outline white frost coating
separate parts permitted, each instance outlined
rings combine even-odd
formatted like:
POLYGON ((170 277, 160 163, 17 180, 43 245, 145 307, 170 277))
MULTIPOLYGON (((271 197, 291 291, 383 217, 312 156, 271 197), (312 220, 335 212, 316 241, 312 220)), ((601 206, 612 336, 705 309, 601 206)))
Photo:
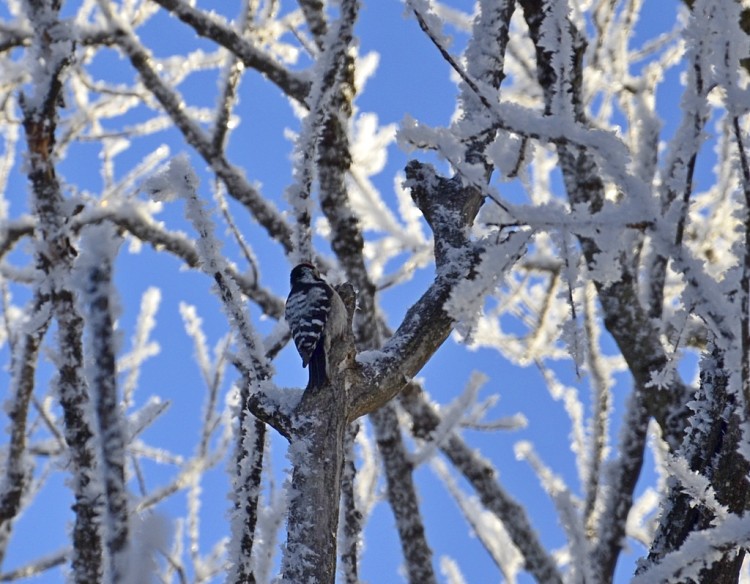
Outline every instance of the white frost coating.
POLYGON ((161 300, 161 293, 158 288, 150 287, 144 293, 141 299, 140 310, 131 342, 132 348, 129 353, 118 359, 118 370, 128 372, 123 383, 123 403, 126 410, 131 406, 134 392, 138 385, 142 363, 151 357, 156 355, 161 351, 158 341, 149 339, 156 325, 156 316, 161 300))
POLYGON ((386 356, 384 352, 380 350, 368 350, 364 351, 361 351, 356 354, 355 359, 358 363, 366 364, 371 365, 378 362, 383 360, 386 356))
POLYGON ((198 315, 195 307, 180 301, 179 309, 187 333, 193 341, 194 347, 194 355, 205 384, 209 388, 213 380, 213 370, 207 344, 206 338, 202 328, 202 320, 198 315))
POLYGON ((361 94, 364 90, 366 83, 376 72, 380 61, 380 54, 374 51, 372 51, 364 55, 357 55, 356 58, 355 77, 354 82, 357 94, 361 94))
POLYGON ((490 144, 486 150, 487 157, 495 166, 501 174, 501 180, 510 180, 519 174, 524 172, 524 168, 529 164, 533 157, 534 147, 532 142, 524 139, 516 134, 503 131, 500 131, 494 141, 490 144))
POLYGON ((126 580, 123 584, 141 584, 154 581, 158 571, 157 560, 161 558, 168 545, 171 529, 167 518, 155 512, 147 512, 142 514, 135 514, 131 516, 130 525, 132 533, 128 550, 126 580))
POLYGON ((473 371, 461 394, 454 399, 451 403, 440 411, 441 421, 432 433, 431 439, 418 450, 410 455, 411 462, 415 467, 432 458, 437 450, 450 435, 459 428, 466 411, 476 404, 478 393, 482 386, 488 381, 488 377, 481 372, 473 371))
POLYGON ((697 501, 706 506, 716 517, 715 521, 725 519, 729 514, 729 510, 717 500, 715 491, 708 478, 697 472, 691 470, 686 458, 673 456, 666 459, 666 464, 667 470, 680 482, 683 492, 687 494, 697 501))
POLYGON ((141 189, 146 192, 154 199, 161 202, 175 201, 178 197, 187 200, 195 196, 199 182, 186 155, 182 154, 171 159, 163 170, 153 175, 143 182, 141 189))
POLYGON ((626 523, 626 534, 638 541, 645 547, 649 546, 653 539, 655 527, 654 516, 658 512, 661 499, 661 495, 656 489, 649 487, 634 501, 627 518, 626 523))
POLYGON ((127 443, 131 441, 155 422, 158 417, 168 409, 170 402, 164 402, 157 396, 150 396, 144 405, 137 410, 129 414, 127 420, 127 443))
POLYGON ((262 351, 263 343, 257 334, 242 303, 242 296, 236 282, 228 276, 227 263, 220 251, 222 245, 215 235, 214 225, 204 203, 199 197, 197 191, 199 181, 190 164, 188 157, 184 154, 171 160, 163 171, 154 175, 144 183, 143 189, 161 200, 172 200, 177 197, 184 199, 186 203, 185 212, 186 218, 191 221, 199 235, 196 247, 202 269, 216 281, 224 310, 238 335, 239 355, 247 371, 254 372, 256 376, 255 382, 259 382, 261 377, 271 377, 272 371, 262 351), (264 371, 259 371, 257 367, 262 367, 264 371))
POLYGON ((584 407, 578 395, 578 390, 574 387, 567 386, 559 381, 557 377, 551 369, 540 364, 540 367, 550 394, 556 401, 561 401, 570 420, 571 428, 570 437, 570 449, 574 453, 579 477, 582 484, 587 484, 591 477, 588 476, 589 468, 585 460, 588 442, 585 430, 584 407))
POLYGON ((715 527, 690 533, 680 548, 668 554, 660 561, 654 564, 647 570, 633 578, 630 584, 674 583, 692 580, 699 581, 700 572, 705 568, 709 567, 721 558, 727 552, 738 551, 737 542, 746 542, 750 540, 750 519, 730 514, 725 520, 717 522, 715 527))
POLYGON ((499 566, 505 579, 510 583, 515 583, 518 572, 523 569, 524 559, 521 553, 513 543, 503 524, 496 515, 485 509, 477 497, 466 495, 457 484, 453 475, 448 469, 446 464, 441 458, 433 457, 430 462, 431 468, 441 480, 455 500, 465 518, 493 559, 499 566))
POLYGON ((377 454, 375 444, 366 424, 361 424, 355 439, 359 457, 358 466, 355 476, 354 491, 356 508, 361 512, 364 525, 380 498, 380 494, 377 489, 381 468, 381 462, 377 454))
MULTIPOLYGON (((281 528, 285 523, 289 497, 287 491, 290 485, 286 482, 282 489, 271 484, 268 489, 263 491, 263 496, 258 507, 258 517, 252 557, 253 572, 258 582, 270 582, 276 554, 278 547, 277 541, 281 528)), ((267 452, 264 458, 264 465, 270 457, 267 452)))
POLYGON ((495 237, 486 239, 485 250, 477 270, 477 274, 473 280, 464 280, 455 287, 444 307, 447 312, 457 321, 456 330, 465 338, 467 342, 471 342, 482 310, 486 295, 493 292, 502 280, 504 273, 521 255, 530 236, 525 234, 519 234, 504 242, 497 243, 495 237))
POLYGON ((515 446, 516 457, 529 463, 537 475, 543 488, 553 501, 567 538, 571 557, 570 576, 573 582, 591 582, 595 580, 591 564, 592 556, 588 540, 582 518, 579 512, 580 503, 573 495, 561 477, 552 472, 541 460, 535 452, 530 442, 520 441, 515 446))
POLYGON ((456 561, 448 556, 440 556, 440 570, 443 576, 445 577, 447 584, 466 584, 466 580, 464 578, 456 561))
POLYGON ((452 38, 443 32, 443 15, 438 11, 434 10, 433 3, 429 0, 406 0, 405 6, 418 14, 426 23, 430 30, 430 34, 434 37, 441 46, 448 49, 452 43, 452 38))

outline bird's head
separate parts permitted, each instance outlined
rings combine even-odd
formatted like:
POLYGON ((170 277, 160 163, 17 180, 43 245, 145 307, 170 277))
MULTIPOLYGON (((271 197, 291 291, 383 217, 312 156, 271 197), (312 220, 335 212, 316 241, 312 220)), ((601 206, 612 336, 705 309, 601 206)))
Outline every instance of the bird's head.
POLYGON ((296 283, 305 283, 303 282, 313 283, 320 279, 320 275, 318 269, 310 263, 305 262, 299 264, 292 269, 290 277, 290 283, 292 286, 296 283))

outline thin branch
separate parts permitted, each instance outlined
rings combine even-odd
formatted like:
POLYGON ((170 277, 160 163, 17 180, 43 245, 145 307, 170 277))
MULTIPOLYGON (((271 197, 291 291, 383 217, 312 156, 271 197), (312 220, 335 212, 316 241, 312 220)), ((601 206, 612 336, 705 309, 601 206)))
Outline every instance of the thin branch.
POLYGON ((318 48, 322 49, 324 45, 328 26, 324 9, 324 4, 322 0, 296 0, 299 4, 309 28, 312 33, 318 48))
POLYGON ((740 323, 741 355, 741 377, 742 391, 744 400, 746 417, 750 415, 750 163, 744 146, 739 118, 734 115, 732 122, 734 133, 739 155, 741 174, 741 180, 745 202, 743 227, 744 231, 744 255, 742 259, 740 285, 742 294, 741 298, 740 323))
POLYGON ((626 534, 626 525, 628 514, 632 508, 634 492, 642 467, 645 452, 649 415, 644 405, 645 399, 644 392, 635 390, 631 395, 623 421, 619 447, 618 458, 605 467, 603 498, 599 503, 602 507, 596 510, 595 536, 592 566, 600 581, 605 582, 611 580, 626 534))
MULTIPOLYGON (((561 584, 563 580, 552 558, 547 552, 530 524, 523 507, 513 500, 503 489, 499 483, 496 471, 492 465, 466 444, 459 434, 453 432, 440 445, 441 450, 461 474, 466 478, 476 491, 484 507, 491 512, 502 522, 514 544, 524 557, 524 566, 539 582, 561 584)), ((414 435, 427 440, 431 434, 440 424, 440 416, 426 398, 417 383, 409 383, 401 394, 401 403, 412 418, 414 435)))
POLYGON ((68 548, 39 560, 37 560, 14 570, 0 574, 0 582, 12 582, 37 576, 47 571, 62 565, 71 557, 72 550, 68 548))
MULTIPOLYGON (((230 119, 232 111, 237 99, 236 95, 244 67, 236 53, 230 52, 226 59, 221 86, 221 93, 217 105, 212 140, 211 140, 214 151, 223 153, 230 126, 230 119)), ((236 27, 239 35, 244 35, 250 28, 253 16, 249 14, 250 6, 250 0, 244 0, 239 18, 236 27)))
POLYGON ((181 0, 153 0, 169 11, 194 29, 197 34, 210 39, 224 47, 232 54, 236 55, 246 67, 257 70, 289 96, 304 104, 309 92, 310 84, 299 75, 289 71, 245 40, 233 29, 220 21, 213 15, 202 11, 181 0))
POLYGON ((399 426, 397 414, 393 403, 388 403, 378 410, 370 414, 379 450, 385 471, 388 501, 394 514, 410 583, 428 584, 437 582, 432 563, 432 550, 427 541, 424 525, 414 483, 413 466, 407 454, 399 426))
MULTIPOLYGON (((166 231, 163 227, 156 222, 150 220, 142 214, 129 212, 128 207, 123 207, 122 212, 118 212, 117 208, 109 208, 89 214, 82 214, 73 220, 71 227, 76 230, 85 225, 97 223, 105 220, 109 220, 126 230, 138 239, 148 243, 157 250, 165 250, 182 259, 191 268, 199 268, 199 256, 195 242, 189 239, 183 233, 166 231)), ((234 267, 228 265, 226 269, 228 274, 241 290, 243 294, 255 302, 266 315, 278 319, 283 313, 284 301, 259 284, 256 279, 239 274, 234 267)))
POLYGON ((12 397, 7 411, 11 421, 10 436, 0 488, 0 565, 5 555, 13 522, 20 512, 23 498, 29 488, 31 480, 32 466, 27 458, 27 434, 28 412, 33 392, 37 358, 41 341, 50 325, 49 305, 45 303, 38 292, 31 305, 31 322, 39 323, 32 329, 23 331, 18 342, 13 346, 11 366, 12 375, 9 393, 12 397))
POLYGON ((250 185, 240 170, 229 163, 223 154, 215 151, 210 138, 206 136, 204 131, 188 116, 183 102, 179 95, 162 80, 153 64, 152 59, 131 30, 112 11, 110 5, 100 2, 103 12, 111 24, 117 31, 117 43, 127 55, 132 65, 140 74, 142 82, 158 101, 182 133, 186 141, 195 148, 225 185, 229 194, 249 210, 260 224, 264 227, 271 238, 281 243, 286 251, 290 251, 292 247, 291 230, 275 206, 250 185))
POLYGON ((344 584, 359 584, 359 558, 362 545, 362 528, 363 516, 358 508, 355 493, 355 480, 356 474, 354 444, 359 428, 359 423, 355 422, 349 425, 345 439, 345 455, 341 489, 341 510, 339 522, 339 553, 341 560, 341 569, 344 584))

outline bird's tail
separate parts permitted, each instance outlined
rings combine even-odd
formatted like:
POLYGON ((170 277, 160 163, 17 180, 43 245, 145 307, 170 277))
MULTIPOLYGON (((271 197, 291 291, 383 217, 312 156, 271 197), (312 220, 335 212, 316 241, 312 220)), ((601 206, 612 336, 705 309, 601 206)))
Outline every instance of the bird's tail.
POLYGON ((306 389, 319 388, 323 386, 327 381, 326 358, 324 347, 324 343, 321 341, 315 349, 309 362, 309 381, 306 389))

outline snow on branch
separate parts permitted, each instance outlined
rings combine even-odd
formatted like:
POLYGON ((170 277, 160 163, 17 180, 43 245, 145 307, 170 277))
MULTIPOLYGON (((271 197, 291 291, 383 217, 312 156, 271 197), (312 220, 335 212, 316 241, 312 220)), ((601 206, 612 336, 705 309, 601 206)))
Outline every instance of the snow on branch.
POLYGON ((127 557, 127 545, 130 527, 125 469, 126 443, 126 430, 123 424, 117 387, 116 355, 118 347, 115 326, 118 311, 113 286, 113 276, 114 262, 121 240, 111 224, 90 226, 81 237, 80 251, 76 267, 81 285, 81 312, 85 317, 87 333, 87 373, 98 429, 96 436, 105 488, 106 509, 105 514, 105 543, 108 548, 111 576, 115 582, 126 578, 129 568, 127 557))
POLYGON ((288 252, 292 249, 291 230, 275 206, 265 198, 249 183, 240 170, 231 164, 222 153, 215 150, 210 139, 197 123, 188 116, 183 100, 159 75, 150 54, 144 48, 128 25, 115 15, 111 8, 104 0, 100 0, 99 4, 111 27, 119 33, 116 37, 118 44, 127 55, 134 68, 139 72, 142 82, 158 101, 182 133, 188 143, 195 148, 225 185, 228 193, 251 212, 256 219, 267 231, 271 238, 281 243, 288 252))
POLYGON ((514 544, 506 528, 496 515, 485 509, 482 504, 476 496, 468 496, 462 491, 444 461, 438 458, 433 458, 430 463, 432 468, 453 497, 470 526, 478 538, 502 573, 506 581, 514 582, 524 563, 523 555, 514 544))
POLYGON ((12 529, 12 524, 23 508, 24 497, 30 488, 33 474, 33 462, 28 455, 28 413, 32 398, 37 359, 41 342, 49 326, 51 318, 50 305, 42 301, 38 293, 30 304, 28 313, 30 317, 19 323, 15 332, 16 338, 12 350, 15 354, 12 362, 11 383, 8 389, 8 401, 5 409, 11 422, 10 435, 0 480, 0 562, 4 558, 12 529))
MULTIPOLYGON (((458 434, 454 434, 440 447, 443 453, 472 486, 476 491, 484 507, 498 518, 506 528, 514 544, 524 557, 524 566, 539 582, 562 583, 562 578, 552 557, 548 554, 531 525, 523 507, 511 498, 500 484, 495 468, 475 450, 469 447, 458 434)), ((435 409, 428 401, 417 383, 409 383, 401 394, 401 402, 412 418, 414 434, 422 438, 428 436, 440 423, 440 418, 435 409)))
POLYGON ((264 353, 262 340, 258 337, 244 307, 240 304, 242 296, 237 284, 228 274, 225 258, 219 252, 221 245, 214 233, 214 227, 204 203, 197 193, 198 179, 191 167, 186 155, 173 159, 161 173, 155 175, 145 182, 142 188, 156 198, 167 200, 178 197, 186 202, 185 215, 199 234, 199 239, 196 245, 201 268, 215 280, 226 313, 239 341, 239 354, 244 368, 250 375, 255 389, 270 379, 272 372, 271 365, 267 361, 264 353))
POLYGON ((122 399, 123 407, 127 410, 133 403, 133 396, 139 380, 142 362, 160 352, 160 346, 158 342, 150 338, 156 324, 156 315, 161 299, 161 293, 158 288, 150 287, 142 294, 140 309, 132 339, 132 350, 118 359, 118 372, 128 371, 123 383, 123 392, 122 399))
MULTIPOLYGON (((152 218, 149 206, 128 200, 90 211, 84 211, 72 221, 72 228, 77 229, 84 225, 108 220, 126 230, 136 238, 151 245, 158 250, 165 250, 182 259, 189 267, 198 268, 200 264, 200 257, 196 243, 188 238, 184 233, 166 230, 161 224, 152 218)), ((279 318, 283 312, 283 300, 261 285, 258 279, 239 273, 234 266, 226 264, 225 269, 244 295, 256 302, 265 314, 274 318, 279 318)))
POLYGON ((719 521, 715 527, 690 533, 680 548, 668 554, 662 559, 636 575, 630 584, 649 584, 653 582, 673 583, 691 581, 701 581, 701 572, 729 554, 739 553, 738 542, 750 542, 750 522, 746 516, 730 515, 723 520, 719 521))
MULTIPOLYGON (((353 28, 357 18, 360 3, 356 0, 342 2, 339 17, 324 37, 317 39, 322 50, 316 61, 314 78, 309 99, 310 110, 304 121, 295 146, 294 182, 285 195, 292 206, 296 220, 295 242, 298 261, 310 261, 313 255, 311 247, 311 217, 313 212, 312 195, 313 183, 317 180, 322 208, 332 228, 332 246, 349 277, 358 288, 363 289, 361 274, 366 274, 362 261, 363 240, 358 228, 356 218, 352 216, 344 178, 351 164, 347 132, 347 123, 352 111, 354 60, 352 52, 353 28), (353 261, 358 269, 350 269, 353 261)), ((369 305, 368 298, 359 299, 369 305)))
POLYGON ((683 457, 678 457, 672 456, 667 458, 666 463, 666 468, 669 472, 680 484, 684 493, 688 495, 695 501, 707 507, 720 520, 724 519, 729 515, 729 510, 717 500, 717 495, 709 479, 698 472, 691 469, 687 460, 683 457))
POLYGON ((57 327, 57 354, 55 358, 57 374, 53 382, 63 411, 65 426, 65 439, 69 449, 76 514, 73 530, 72 581, 79 584, 101 580, 107 563, 101 524, 101 504, 105 488, 98 468, 99 456, 93 439, 96 434, 84 368, 83 345, 83 319, 76 305, 71 272, 77 253, 71 242, 74 238, 69 229, 70 210, 63 196, 61 185, 55 171, 57 110, 61 98, 64 68, 71 62, 74 42, 71 28, 59 21, 59 4, 48 0, 26 3, 24 7, 34 30, 29 63, 32 82, 31 94, 24 93, 21 100, 28 157, 27 175, 31 183, 31 204, 36 217, 40 236, 35 243, 35 260, 40 272, 36 293, 50 298, 57 327))
POLYGON ((200 10, 182 0, 154 0, 159 4, 190 26, 200 35, 209 38, 225 48, 231 53, 239 57, 247 68, 255 69, 276 85, 287 95, 304 104, 310 89, 310 85, 303 75, 291 72, 245 39, 213 13, 207 13, 200 10))
POLYGON ((529 442, 521 441, 515 445, 516 458, 528 461, 538 476, 543 487, 552 500, 557 510, 561 522, 567 536, 574 581, 589 582, 594 581, 591 561, 590 546, 579 510, 580 502, 576 500, 563 480, 544 464, 538 456, 529 442))
POLYGON ((431 458, 442 445, 446 438, 460 426, 465 412, 475 404, 480 389, 489 379, 483 374, 474 370, 463 391, 446 407, 441 409, 440 423, 431 433, 429 441, 410 456, 413 466, 418 466, 431 458))

